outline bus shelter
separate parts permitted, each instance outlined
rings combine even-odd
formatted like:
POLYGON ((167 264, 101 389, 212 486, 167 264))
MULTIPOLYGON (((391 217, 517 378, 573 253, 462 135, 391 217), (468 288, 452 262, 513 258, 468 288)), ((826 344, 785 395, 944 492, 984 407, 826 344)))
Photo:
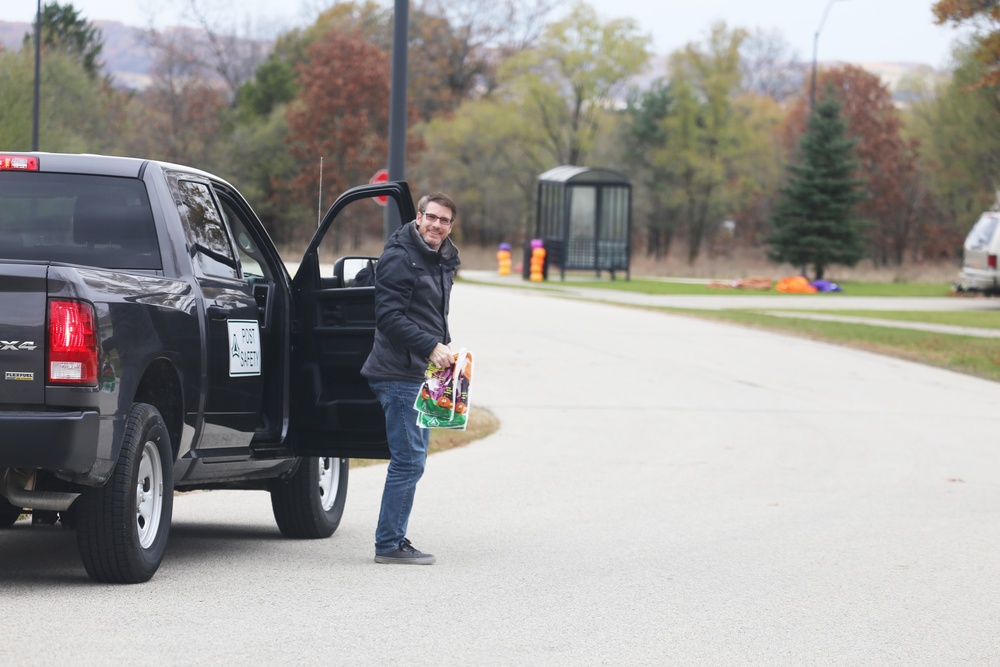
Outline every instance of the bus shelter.
POLYGON ((621 270, 630 278, 631 202, 631 182, 622 174, 608 169, 574 166, 559 166, 538 176, 536 222, 533 238, 541 240, 545 250, 546 278, 549 267, 558 266, 563 281, 567 270, 593 270, 599 278, 602 271, 609 271, 612 278, 621 270))

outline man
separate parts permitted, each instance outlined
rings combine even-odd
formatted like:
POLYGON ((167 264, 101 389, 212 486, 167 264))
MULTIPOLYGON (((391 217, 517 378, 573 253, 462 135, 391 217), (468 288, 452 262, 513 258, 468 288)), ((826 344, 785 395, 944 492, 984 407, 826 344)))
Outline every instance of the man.
POLYGON ((406 536, 416 485, 424 470, 429 442, 429 430, 417 427, 417 413, 414 407, 429 361, 444 369, 454 363, 447 320, 451 290, 456 269, 460 263, 458 250, 449 238, 457 213, 455 203, 444 193, 433 193, 420 199, 416 219, 396 230, 387 241, 375 271, 375 304, 376 326, 374 346, 362 370, 384 410, 390 455, 375 541, 375 563, 434 564, 435 557, 415 549, 406 536))

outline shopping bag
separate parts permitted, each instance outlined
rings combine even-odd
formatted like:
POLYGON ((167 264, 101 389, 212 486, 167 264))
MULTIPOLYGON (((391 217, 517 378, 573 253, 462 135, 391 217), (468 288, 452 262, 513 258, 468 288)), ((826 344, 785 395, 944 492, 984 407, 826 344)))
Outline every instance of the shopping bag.
POLYGON ((418 394, 414 407, 417 412, 417 425, 423 428, 444 428, 464 430, 467 425, 470 408, 469 401, 473 362, 471 352, 464 349, 454 355, 455 363, 447 368, 441 368, 430 362, 425 372, 425 379, 418 394))

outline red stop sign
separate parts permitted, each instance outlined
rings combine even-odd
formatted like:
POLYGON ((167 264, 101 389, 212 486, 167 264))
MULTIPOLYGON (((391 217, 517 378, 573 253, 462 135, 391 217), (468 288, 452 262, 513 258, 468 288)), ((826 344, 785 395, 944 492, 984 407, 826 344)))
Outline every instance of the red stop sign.
MULTIPOLYGON (((384 183, 388 182, 388 169, 382 168, 375 172, 368 183, 372 184, 384 183)), ((381 206, 386 206, 388 201, 388 196, 379 196, 374 198, 376 202, 381 206)))

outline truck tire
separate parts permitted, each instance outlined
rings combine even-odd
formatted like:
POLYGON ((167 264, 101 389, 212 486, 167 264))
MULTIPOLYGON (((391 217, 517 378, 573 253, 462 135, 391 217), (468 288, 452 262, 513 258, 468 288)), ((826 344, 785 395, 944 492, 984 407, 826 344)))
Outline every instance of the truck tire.
POLYGON ((316 539, 329 537, 337 530, 343 514, 348 484, 349 459, 307 457, 302 459, 295 473, 289 479, 273 482, 270 491, 273 513, 279 529, 285 537, 300 539, 316 539))
POLYGON ((19 518, 23 511, 22 509, 12 505, 4 498, 0 496, 0 528, 6 528, 12 526, 19 518))
POLYGON ((133 405, 127 420, 121 451, 111 477, 103 487, 87 490, 77 501, 77 542, 81 558, 88 574, 94 581, 110 583, 141 583, 149 580, 157 570, 163 558, 171 523, 173 494, 173 458, 168 431, 159 411, 151 405, 139 403, 133 405))

